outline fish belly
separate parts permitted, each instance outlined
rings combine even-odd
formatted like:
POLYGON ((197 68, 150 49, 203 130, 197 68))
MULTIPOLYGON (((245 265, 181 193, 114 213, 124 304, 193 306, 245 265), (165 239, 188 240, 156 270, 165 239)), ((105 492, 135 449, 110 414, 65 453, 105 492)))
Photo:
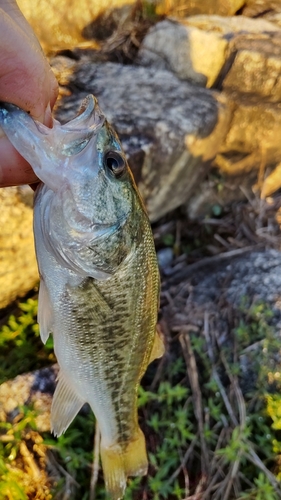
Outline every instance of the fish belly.
POLYGON ((61 370, 52 408, 52 426, 57 435, 63 432, 85 401, 89 403, 97 419, 101 433, 101 454, 106 486, 113 499, 122 498, 128 475, 144 475, 147 470, 147 460, 144 436, 139 427, 137 416, 137 391, 140 379, 147 366, 154 337, 153 324, 148 332, 144 331, 137 310, 139 305, 132 303, 132 291, 125 287, 119 276, 98 286, 92 278, 85 279, 78 287, 66 286, 61 300, 64 304, 64 313, 58 311, 58 316, 62 316, 66 319, 61 323, 57 321, 54 329, 55 349, 61 370), (118 304, 114 308, 114 295, 118 304), (130 306, 121 308, 128 301, 130 306), (112 294, 115 285, 116 293, 112 294))

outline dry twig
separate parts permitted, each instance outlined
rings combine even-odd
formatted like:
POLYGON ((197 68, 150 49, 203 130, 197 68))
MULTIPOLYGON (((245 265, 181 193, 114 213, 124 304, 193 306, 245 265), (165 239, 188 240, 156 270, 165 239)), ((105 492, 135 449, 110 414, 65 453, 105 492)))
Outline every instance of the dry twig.
POLYGON ((180 342, 182 347, 184 356, 186 361, 187 371, 189 379, 193 397, 194 402, 195 414, 198 424, 202 452, 202 456, 201 460, 202 464, 201 470, 203 475, 207 475, 209 468, 209 461, 208 450, 205 439, 204 434, 204 422, 203 413, 202 396, 200 388, 197 367, 196 361, 191 343, 189 334, 188 329, 183 328, 182 332, 179 337, 180 342))
POLYGON ((99 467, 100 442, 100 432, 97 420, 96 423, 95 430, 94 443, 93 456, 92 471, 91 476, 90 489, 89 500, 95 500, 96 494, 96 487, 98 479, 99 467))

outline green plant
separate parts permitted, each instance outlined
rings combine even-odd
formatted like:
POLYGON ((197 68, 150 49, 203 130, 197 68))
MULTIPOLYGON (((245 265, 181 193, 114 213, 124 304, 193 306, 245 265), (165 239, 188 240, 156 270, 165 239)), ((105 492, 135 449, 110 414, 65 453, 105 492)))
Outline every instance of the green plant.
MULTIPOLYGON (((173 341, 169 355, 160 364, 153 381, 153 366, 145 377, 139 392, 139 409, 140 423, 146 435, 149 460, 149 471, 146 477, 129 479, 124 500, 180 500, 204 493, 206 500, 238 499, 251 500, 275 500, 281 497, 281 489, 278 481, 281 476, 281 441, 279 435, 281 426, 280 401, 280 381, 281 365, 278 354, 281 350, 281 341, 271 325, 272 313, 264 303, 249 304, 245 297, 240 306, 235 312, 235 324, 228 337, 228 342, 222 347, 217 343, 215 329, 210 322, 207 329, 183 329, 173 341), (242 366, 246 358, 248 371, 245 384, 242 366)), ((22 408, 14 421, 0 423, 0 500, 29 500, 24 453, 33 455, 36 467, 43 467, 45 498, 59 499, 68 493, 70 500, 89 500, 95 421, 92 413, 84 409, 76 418, 65 434, 56 439, 46 432, 41 439, 36 429, 34 411, 30 408, 22 408), (35 439, 41 440, 41 463, 34 450, 35 439), (51 462, 52 480, 48 477, 47 470, 51 462)), ((15 360, 17 369, 22 356, 21 349, 30 357, 32 366, 41 366, 53 359, 49 348, 36 356, 36 347, 31 346, 32 341, 40 342, 36 320, 36 302, 31 300, 21 307, 19 315, 13 316, 2 330, 1 344, 10 360, 15 360)), ((95 490, 95 499, 100 500, 106 498, 101 468, 99 478, 95 490)), ((2 381, 15 371, 7 364, 2 369, 2 381)), ((29 470, 32 487, 40 488, 29 470)))
POLYGON ((14 377, 21 373, 36 369, 54 362, 55 358, 53 354, 52 345, 52 340, 50 339, 45 346, 42 343, 39 332, 39 327, 37 323, 37 309, 38 303, 36 299, 29 298, 25 303, 20 303, 18 309, 17 313, 10 316, 6 324, 0 330, 0 384, 6 380, 14 377))
POLYGON ((242 493, 238 500, 276 500, 278 497, 276 491, 266 476, 266 475, 261 472, 254 480, 255 485, 250 492, 242 493))
POLYGON ((47 500, 51 499, 49 488, 50 482, 45 470, 41 467, 45 465, 43 458, 45 455, 46 450, 42 442, 42 437, 37 433, 35 420, 36 412, 31 408, 23 405, 12 421, 0 422, 0 500, 29 500, 31 493, 36 491, 39 498, 43 498, 47 500))

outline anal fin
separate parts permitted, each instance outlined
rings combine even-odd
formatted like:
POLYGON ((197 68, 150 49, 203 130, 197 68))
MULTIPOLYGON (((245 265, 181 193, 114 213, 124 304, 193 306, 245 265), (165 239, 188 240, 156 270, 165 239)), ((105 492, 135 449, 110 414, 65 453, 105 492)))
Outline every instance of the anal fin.
POLYGON ((38 301, 38 320, 40 331, 41 340, 44 344, 47 342, 49 335, 52 331, 53 315, 51 304, 46 286, 43 280, 41 279, 40 283, 38 301))
POLYGON ((104 447, 101 444, 101 457, 106 488, 112 500, 119 500, 123 498, 126 486, 127 478, 129 476, 142 476, 147 474, 148 465, 144 435, 139 428, 136 437, 127 444, 122 446, 118 444, 108 447, 104 447))
POLYGON ((150 356, 149 363, 150 363, 156 359, 162 357, 165 351, 165 348, 164 343, 161 336, 160 329, 159 330, 157 326, 155 333, 154 342, 150 356))
POLYGON ((51 410, 51 429, 55 436, 60 436, 66 430, 81 408, 85 402, 79 397, 66 380, 65 375, 60 371, 58 378, 58 384, 55 391, 53 398, 51 410))

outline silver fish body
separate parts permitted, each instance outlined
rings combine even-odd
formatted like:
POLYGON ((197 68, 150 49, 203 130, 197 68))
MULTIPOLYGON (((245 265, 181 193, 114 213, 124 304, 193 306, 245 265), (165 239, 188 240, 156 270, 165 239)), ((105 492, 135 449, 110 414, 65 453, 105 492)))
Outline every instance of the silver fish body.
POLYGON ((84 403, 89 403, 97 419, 101 432, 101 454, 106 486, 113 500, 122 498, 125 489, 127 476, 146 474, 147 460, 143 435, 138 425, 137 412, 137 392, 140 381, 150 361, 163 354, 163 345, 156 331, 159 290, 159 275, 151 228, 117 136, 104 118, 93 96, 88 96, 83 103, 80 115, 64 126, 55 121, 53 129, 49 129, 33 121, 26 113, 11 105, 5 105, 0 111, 0 124, 15 147, 29 161, 37 175, 44 183, 37 189, 34 208, 34 233, 40 280, 38 321, 43 342, 47 340, 49 333, 53 334, 55 351, 60 367, 58 383, 53 400, 51 420, 54 433, 58 435, 65 431, 84 403))

